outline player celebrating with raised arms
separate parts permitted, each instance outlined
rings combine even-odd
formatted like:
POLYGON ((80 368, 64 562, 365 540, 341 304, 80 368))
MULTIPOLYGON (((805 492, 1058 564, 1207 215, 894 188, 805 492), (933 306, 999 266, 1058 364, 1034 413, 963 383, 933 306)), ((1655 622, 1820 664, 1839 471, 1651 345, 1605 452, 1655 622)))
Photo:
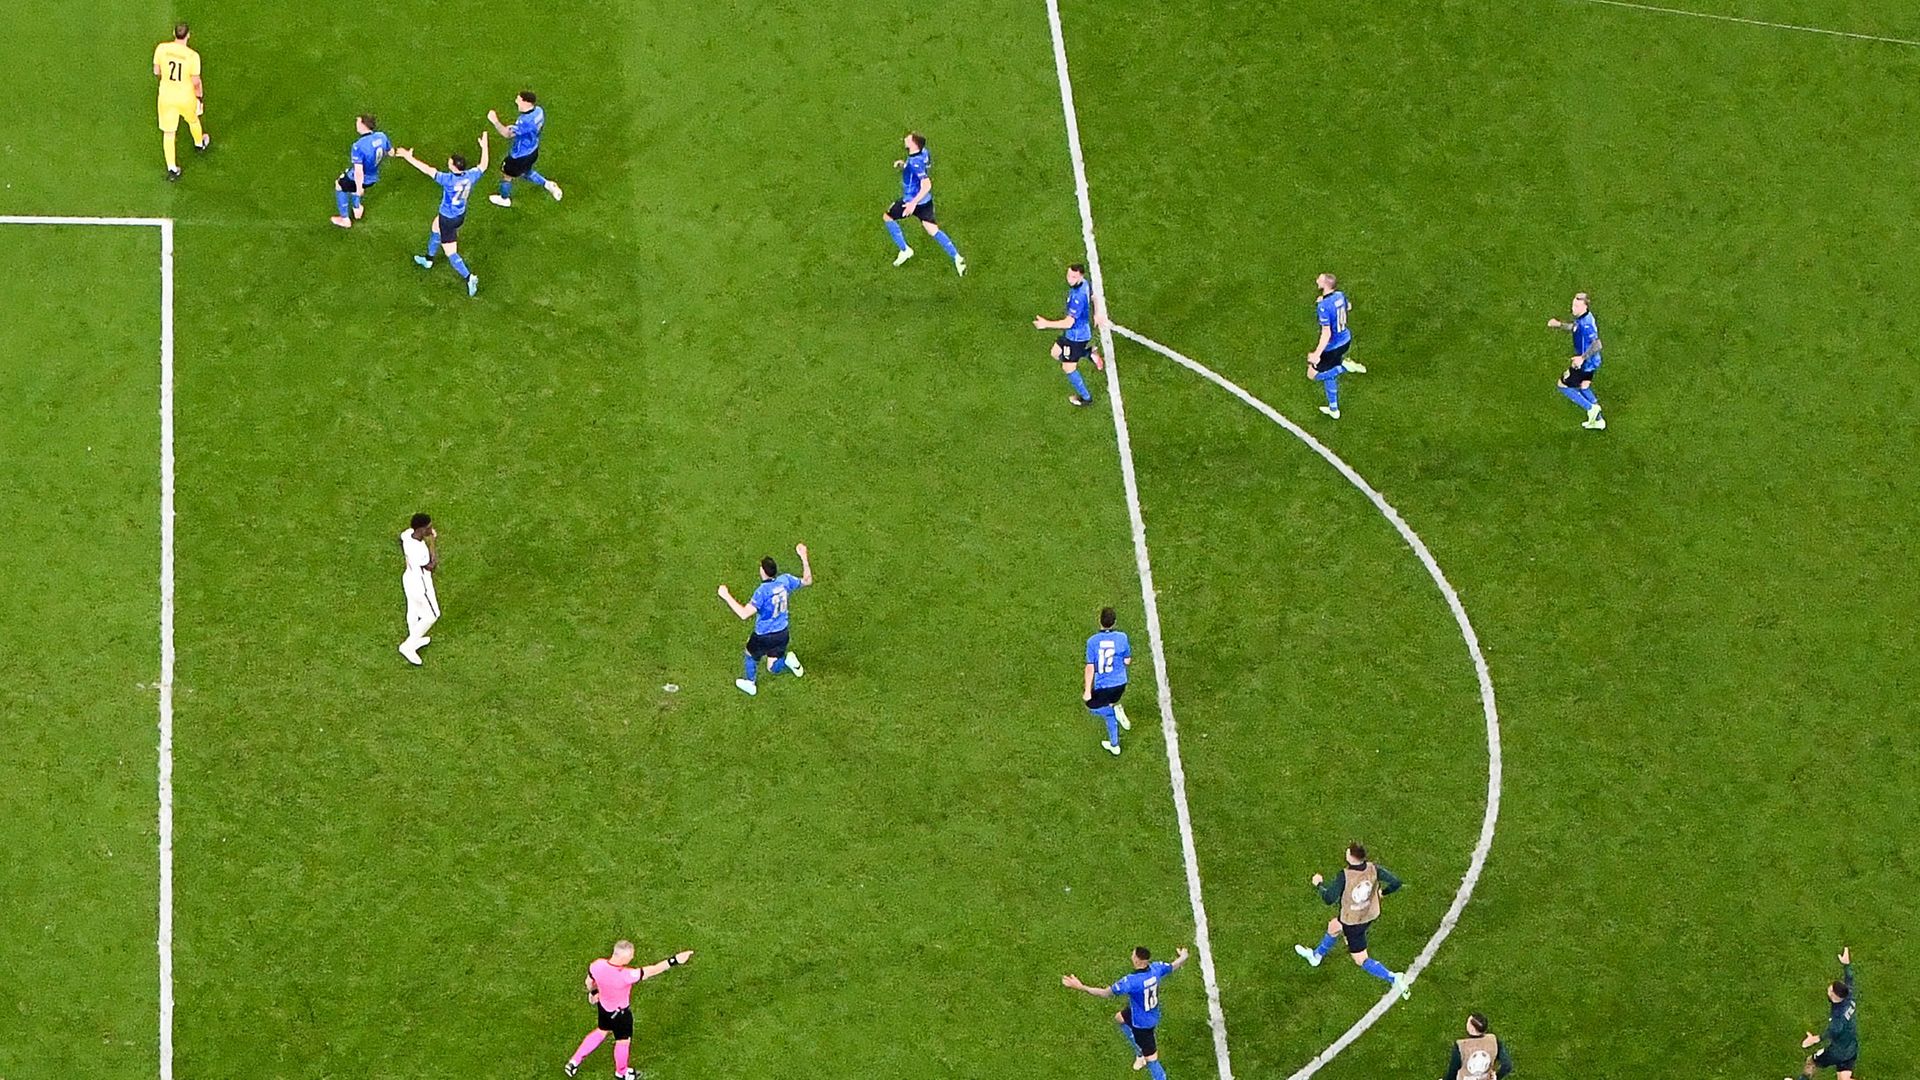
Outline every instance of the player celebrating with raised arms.
POLYGON ((588 1001, 596 1008, 596 1026, 582 1041, 564 1067, 566 1076, 575 1076, 581 1063, 611 1034, 614 1039, 615 1080, 635 1080, 637 1074, 630 1066, 630 1044, 634 1028, 629 996, 634 985, 662 974, 670 969, 688 964, 694 955, 693 950, 684 950, 653 964, 638 968, 631 967, 636 948, 629 940, 616 941, 610 957, 595 960, 590 964, 585 982, 588 1001))
POLYGON ((153 73, 158 79, 158 112, 159 128, 162 133, 167 181, 176 181, 182 176, 177 157, 176 138, 179 123, 183 119, 188 124, 196 151, 205 151, 210 145, 210 137, 204 132, 201 119, 204 108, 204 89, 201 76, 201 57, 188 43, 191 35, 189 25, 183 22, 175 26, 173 40, 156 45, 153 56, 153 73))
POLYGON ((910 131, 903 140, 908 157, 894 162, 894 168, 901 170, 901 197, 889 207, 883 216, 885 226, 898 249, 893 265, 898 267, 913 257, 914 253, 905 238, 899 222, 910 216, 918 218, 925 230, 951 258, 958 274, 964 276, 967 263, 954 244, 937 223, 933 200, 929 158, 924 135, 910 131))
POLYGON ((1310 879, 1325 904, 1338 906, 1337 916, 1328 923, 1323 939, 1314 950, 1297 944, 1294 951, 1314 967, 1318 967, 1337 942, 1336 934, 1343 935, 1354 963, 1370 974, 1390 984, 1405 998, 1411 997, 1404 975, 1393 973, 1382 963, 1368 957, 1367 942, 1370 926, 1380 913, 1380 896, 1398 891, 1403 883, 1389 871, 1369 861, 1365 846, 1353 842, 1346 851, 1346 865, 1330 880, 1317 873, 1310 879))
POLYGON ((1559 392, 1585 411, 1586 418, 1581 427, 1590 430, 1604 430, 1607 425, 1591 386, 1602 361, 1602 345, 1587 293, 1575 293, 1571 305, 1572 320, 1566 321, 1551 317, 1547 324, 1549 328, 1571 333, 1574 353, 1565 372, 1558 383, 1559 392))
POLYGON ((1859 1043, 1856 1022, 1856 996, 1849 948, 1844 948, 1838 956, 1843 977, 1828 984, 1826 995, 1830 1012, 1828 1024, 1823 1034, 1807 1033, 1802 1043, 1802 1049, 1811 1049, 1824 1041, 1826 1045, 1804 1061, 1801 1077, 1805 1080, 1812 1077, 1818 1067, 1835 1069, 1836 1080, 1851 1080, 1859 1052, 1859 1043))
POLYGON ((428 513, 415 513, 399 537, 404 562, 403 589, 406 600, 408 636, 399 646, 399 652, 411 665, 420 666, 423 662, 417 650, 431 643, 428 632, 440 615, 433 575, 437 569, 437 532, 428 513))
POLYGON ((1074 391, 1068 402, 1077 407, 1092 403, 1092 396, 1078 370, 1081 360, 1091 359, 1097 369, 1104 369, 1104 363, 1093 340, 1094 313, 1090 289, 1084 265, 1076 263, 1068 266, 1066 276, 1069 287, 1063 318, 1050 320, 1041 315, 1032 319, 1035 329, 1053 329, 1063 331, 1052 346, 1050 355, 1060 364, 1074 391))
POLYGON ((364 218, 363 197, 367 189, 378 181, 380 163, 393 149, 391 141, 385 133, 379 130, 376 118, 371 114, 362 114, 355 119, 358 137, 351 147, 349 168, 336 180, 336 200, 337 214, 329 220, 338 227, 350 228, 353 221, 364 218))
POLYGON ((1338 379, 1342 374, 1364 374, 1367 370, 1364 365, 1346 358, 1352 342, 1352 334, 1347 322, 1351 306, 1344 292, 1338 290, 1337 276, 1325 272, 1315 279, 1319 294, 1316 305, 1320 334, 1317 346, 1307 355, 1307 377, 1322 384, 1328 402, 1318 410, 1335 420, 1341 418, 1338 379))
POLYGON ((736 601, 725 584, 718 586, 718 594, 741 620, 754 620, 754 628, 746 647, 743 678, 736 679, 736 687, 749 696, 757 694, 757 662, 764 657, 772 673, 790 672, 797 677, 804 676, 804 669, 795 654, 789 650, 789 607, 791 594, 814 583, 807 546, 802 542, 794 549, 801 560, 803 573, 799 578, 780 572, 773 557, 764 557, 760 562, 761 581, 747 604, 736 601))
POLYGON ((1134 1070, 1147 1069, 1155 1080, 1165 1080, 1166 1074, 1158 1059, 1157 1028, 1159 1023, 1160 985, 1166 977, 1183 966, 1190 956, 1186 948, 1178 949, 1173 963, 1153 961, 1148 947, 1140 946, 1132 950, 1131 959, 1134 970, 1108 987, 1088 986, 1072 973, 1062 976, 1062 986, 1102 998, 1125 997, 1126 1003, 1114 1017, 1114 1022, 1135 1053, 1134 1070))
POLYGON ((1108 737, 1100 746, 1114 756, 1120 755, 1119 731, 1130 730, 1130 724, 1120 703, 1127 686, 1129 667, 1131 663, 1130 643, 1127 635, 1115 629, 1117 615, 1112 607, 1102 608, 1099 618, 1100 630, 1087 640, 1083 681, 1083 701, 1088 712, 1105 721, 1108 737))
POLYGON ((530 182, 545 189, 558 202, 564 197, 560 186, 535 171, 545 120, 544 108, 538 105, 536 93, 524 89, 516 96, 515 103, 519 115, 512 125, 502 124, 497 111, 489 110, 487 119, 502 137, 510 140, 508 155, 503 165, 503 177, 497 194, 489 196, 489 201, 497 206, 510 207, 513 180, 523 176, 530 182))
POLYGON ((441 187, 443 195, 436 217, 432 224, 427 255, 414 257, 415 264, 430 270, 443 247, 453 269, 465 281, 470 298, 477 293, 477 276, 472 274, 458 252, 457 237, 465 218, 472 189, 486 172, 489 161, 489 139, 484 131, 479 136, 480 158, 477 166, 469 168, 465 158, 459 154, 450 155, 446 171, 437 170, 418 159, 410 148, 396 148, 393 155, 407 161, 441 187))

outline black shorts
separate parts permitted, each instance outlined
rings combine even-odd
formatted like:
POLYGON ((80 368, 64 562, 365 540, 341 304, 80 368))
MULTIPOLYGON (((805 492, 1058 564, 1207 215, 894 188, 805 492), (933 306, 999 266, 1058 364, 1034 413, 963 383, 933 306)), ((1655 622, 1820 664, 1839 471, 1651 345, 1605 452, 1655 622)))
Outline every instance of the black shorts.
POLYGON ((1577 366, 1570 366, 1560 381, 1560 386, 1568 388, 1585 388, 1591 384, 1596 371, 1581 368, 1577 366))
POLYGON ((1157 1027, 1136 1027, 1131 1024, 1131 1006, 1124 1006, 1121 1013, 1122 1022, 1126 1023, 1142 1056, 1151 1057, 1157 1054, 1157 1027))
POLYGON ((1090 357, 1092 350, 1092 340, 1080 341, 1069 340, 1064 334, 1056 339, 1056 345, 1061 349, 1060 358, 1061 363, 1072 363, 1076 364, 1090 357))
POLYGON ((1086 700, 1087 709, 1091 710, 1115 704, 1120 701, 1126 689, 1127 684, 1123 683, 1114 686, 1102 688, 1098 687, 1094 688, 1090 699, 1086 700))
POLYGON ((1358 924, 1341 924, 1349 953, 1358 953, 1367 951, 1368 937, 1371 922, 1358 924))
MULTIPOLYGON (((929 198, 915 206, 911 216, 929 224, 937 224, 933 199, 929 198)), ((887 209, 886 216, 891 220, 898 221, 906 217, 905 200, 897 200, 887 209)))
POLYGON ((1323 351, 1314 369, 1317 374, 1328 372, 1342 364, 1351 344, 1351 341, 1336 348, 1331 348, 1323 351))
POLYGON ((436 220, 437 228, 442 244, 456 244, 459 231, 464 224, 465 214, 458 217, 450 218, 444 215, 438 215, 436 220))
POLYGON ((1823 1049, 1817 1054, 1812 1059, 1816 1068, 1832 1068, 1836 1070, 1853 1071, 1857 1058, 1851 1057, 1844 1059, 1838 1059, 1833 1056, 1830 1047, 1823 1049))
MULTIPOLYGON (((342 173, 337 182, 338 190, 350 194, 362 193, 354 179, 351 170, 342 173)), ((371 186, 374 181, 370 180, 367 186, 371 186)))
POLYGON ((597 1030, 609 1032, 616 1040, 631 1040, 633 1033, 633 1018, 630 1006, 610 1012, 596 1003, 597 1021, 597 1030))
POLYGON ((538 149, 524 156, 516 157, 511 156, 506 159, 503 168, 503 174, 509 178, 519 178, 532 170, 539 156, 538 149))
POLYGON ((788 649, 789 641, 789 630, 784 629, 766 634, 755 633, 751 635, 746 647, 747 654, 756 659, 784 656, 788 649))

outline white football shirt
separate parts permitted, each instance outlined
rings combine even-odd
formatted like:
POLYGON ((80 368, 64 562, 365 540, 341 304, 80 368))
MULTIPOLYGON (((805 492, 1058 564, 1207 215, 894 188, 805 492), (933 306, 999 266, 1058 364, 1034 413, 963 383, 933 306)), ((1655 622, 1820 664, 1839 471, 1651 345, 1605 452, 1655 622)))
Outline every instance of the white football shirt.
POLYGON ((422 572, 432 556, 425 541, 414 537, 412 528, 401 531, 400 540, 408 573, 422 572))

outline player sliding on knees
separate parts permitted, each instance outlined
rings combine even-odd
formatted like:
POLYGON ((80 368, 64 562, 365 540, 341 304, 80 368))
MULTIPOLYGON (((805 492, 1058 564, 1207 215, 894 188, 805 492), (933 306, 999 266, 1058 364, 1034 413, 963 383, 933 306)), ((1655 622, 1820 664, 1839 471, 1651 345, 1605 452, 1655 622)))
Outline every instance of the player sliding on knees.
POLYGON ((377 119, 371 114, 363 114, 356 118, 356 130, 359 136, 351 147, 349 168, 336 180, 336 200, 337 214, 329 220, 339 228, 350 228, 353 222, 364 217, 363 197, 368 188, 378 182, 380 163, 393 149, 391 139, 378 128, 377 119))
POLYGON ((795 654, 789 650, 789 604, 792 593, 814 583, 807 546, 802 542, 794 549, 801 560, 803 573, 799 578, 780 572, 773 557, 764 557, 760 562, 761 582, 747 604, 736 601, 725 584, 718 586, 718 594, 741 620, 754 620, 754 628, 746 647, 743 678, 736 679, 736 687, 751 697, 757 694, 757 662, 764 657, 771 673, 791 672, 796 677, 804 676, 804 669, 795 654))
POLYGON ((414 257, 415 263, 424 269, 432 269, 435 257, 444 249, 453 269, 465 281, 469 297, 477 294, 477 275, 472 274, 458 252, 457 237, 465 219, 472 189, 486 171, 489 161, 489 141, 486 132, 479 135, 480 157, 477 167, 469 168, 465 158, 457 154, 449 156, 447 171, 437 170, 418 159, 410 148, 396 148, 393 155, 407 161, 441 187, 443 194, 437 214, 432 224, 427 255, 414 257))
POLYGON ((894 163, 894 168, 901 170, 902 193, 900 198, 889 207, 883 216, 885 226, 898 249, 893 265, 898 267, 915 255, 908 245, 899 222, 909 216, 919 219, 926 232, 939 244, 952 260, 957 272, 964 277, 967 263, 952 241, 937 223, 932 194, 929 157, 924 136, 916 132, 910 132, 903 139, 908 156, 894 163))
POLYGON ((1403 999, 1411 996, 1404 974, 1393 973, 1382 963, 1368 957, 1367 942, 1370 926, 1380 913, 1380 896, 1398 891, 1403 883, 1383 867, 1369 861, 1366 848, 1354 842, 1346 850, 1346 866, 1329 881, 1316 873, 1310 879, 1325 904, 1338 905, 1338 914, 1329 923, 1318 947, 1311 950, 1296 944, 1295 952, 1316 968, 1337 943, 1336 935, 1343 934, 1353 962, 1368 973, 1392 985, 1403 999))
POLYGON ((530 182, 545 189, 557 203, 564 195, 558 184, 540 175, 534 168, 539 156, 540 142, 546 119, 544 109, 537 104, 537 96, 531 90, 522 90, 514 100, 519 114, 512 125, 502 124, 497 111, 489 110, 486 117, 499 134, 510 141, 508 156, 503 165, 503 177, 497 193, 489 196, 489 201, 497 206, 510 207, 513 180, 524 176, 530 182))

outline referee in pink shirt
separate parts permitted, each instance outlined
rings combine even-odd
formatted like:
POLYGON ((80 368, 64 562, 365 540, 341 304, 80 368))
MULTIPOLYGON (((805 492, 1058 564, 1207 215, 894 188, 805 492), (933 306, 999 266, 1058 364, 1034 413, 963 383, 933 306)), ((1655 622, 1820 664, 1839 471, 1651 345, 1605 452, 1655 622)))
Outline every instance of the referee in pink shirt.
POLYGON ((635 984, 657 976, 672 968, 688 964, 694 955, 692 950, 685 950, 656 963, 639 968, 630 967, 636 953, 632 941, 617 941, 609 958, 597 959, 590 965, 585 984, 588 1000, 596 1006, 597 1026, 583 1040, 565 1067, 566 1076, 575 1076, 582 1061, 598 1047, 610 1033, 614 1037, 615 1080, 633 1080, 636 1074, 629 1066, 630 1043, 634 1029, 629 997, 635 984))

